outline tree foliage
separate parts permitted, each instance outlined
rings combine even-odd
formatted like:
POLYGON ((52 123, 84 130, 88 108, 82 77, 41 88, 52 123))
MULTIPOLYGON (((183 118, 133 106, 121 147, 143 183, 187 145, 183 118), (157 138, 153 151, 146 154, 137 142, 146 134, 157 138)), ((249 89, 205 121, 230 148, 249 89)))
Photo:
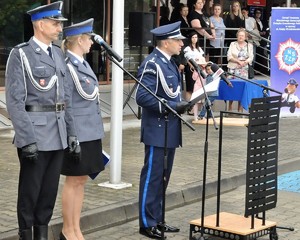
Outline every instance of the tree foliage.
POLYGON ((15 45, 23 40, 23 31, 24 25, 23 18, 24 20, 24 15, 28 10, 40 5, 37 1, 29 0, 13 0, 15 1, 7 0, 1 0, 0 7, 0 32, 1 40, 0 45, 9 46, 15 45))

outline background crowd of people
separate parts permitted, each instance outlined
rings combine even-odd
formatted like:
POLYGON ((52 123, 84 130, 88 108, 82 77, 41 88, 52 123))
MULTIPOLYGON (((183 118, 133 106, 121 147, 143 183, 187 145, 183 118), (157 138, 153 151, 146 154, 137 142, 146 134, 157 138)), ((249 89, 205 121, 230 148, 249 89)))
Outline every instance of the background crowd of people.
MULTIPOLYGON (((161 12, 160 25, 172 23, 180 21, 181 32, 187 38, 184 42, 184 47, 181 55, 189 54, 196 62, 201 57, 205 57, 206 62, 212 62, 218 64, 225 70, 245 78, 251 78, 248 74, 248 68, 255 68, 258 73, 267 74, 269 69, 266 69, 268 59, 264 58, 265 53, 263 49, 268 44, 265 39, 269 39, 269 21, 263 13, 263 8, 258 8, 250 9, 250 6, 242 5, 239 1, 235 0, 231 1, 229 12, 223 12, 222 4, 214 3, 214 0, 189 0, 186 5, 179 0, 170 0, 172 8, 170 13, 168 6, 163 6, 161 12)), ((177 63, 184 76, 185 82, 184 86, 185 90, 185 100, 190 100, 194 87, 195 81, 192 77, 194 69, 185 58, 176 56, 177 63)), ((297 7, 296 3, 292 2, 292 7, 297 7)), ((232 103, 229 104, 230 110, 232 110, 232 103)), ((243 111, 240 106, 237 111, 243 111)), ((192 111, 188 114, 193 115, 192 111)), ((284 7, 284 3, 280 5, 284 7)))

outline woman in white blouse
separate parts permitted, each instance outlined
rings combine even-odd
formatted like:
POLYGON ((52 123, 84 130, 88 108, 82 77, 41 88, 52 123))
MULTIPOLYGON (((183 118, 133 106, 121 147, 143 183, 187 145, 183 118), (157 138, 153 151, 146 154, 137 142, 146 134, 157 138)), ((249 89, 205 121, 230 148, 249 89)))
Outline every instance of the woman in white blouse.
MULTIPOLYGON (((229 73, 231 73, 238 77, 240 76, 244 78, 248 78, 248 71, 249 63, 251 66, 253 59, 253 45, 250 43, 246 42, 247 38, 247 34, 246 29, 242 28, 238 30, 237 35, 237 41, 231 42, 230 46, 228 50, 227 55, 228 65, 227 65, 229 73)), ((232 105, 233 101, 229 101, 229 104, 228 111, 232 111, 232 105)), ((241 112, 243 111, 242 107, 240 102, 238 102, 238 111, 241 112)))
MULTIPOLYGON (((196 61, 204 56, 204 52, 202 48, 200 47, 199 42, 198 33, 195 31, 193 31, 189 36, 189 44, 184 50, 185 55, 188 56, 196 61)), ((192 78, 193 70, 194 72, 194 68, 188 61, 188 65, 186 65, 185 70, 186 90, 186 94, 185 98, 188 102, 189 101, 193 91, 194 86, 194 82, 195 82, 192 78)))

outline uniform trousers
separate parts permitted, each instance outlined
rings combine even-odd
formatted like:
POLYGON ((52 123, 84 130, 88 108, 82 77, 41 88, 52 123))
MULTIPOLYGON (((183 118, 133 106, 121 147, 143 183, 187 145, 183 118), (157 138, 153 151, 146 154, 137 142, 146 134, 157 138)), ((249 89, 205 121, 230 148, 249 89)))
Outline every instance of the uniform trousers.
MULTIPOLYGON (((140 227, 144 228, 153 227, 157 226, 158 223, 162 222, 162 212, 163 182, 164 160, 164 148, 145 145, 145 154, 144 165, 141 171, 140 181, 139 200, 139 217, 140 227)), ((167 158, 166 181, 166 189, 170 178, 175 152, 175 148, 167 148, 167 158)))
POLYGON ((58 188, 58 186, 63 158, 63 150, 49 151, 39 151, 37 160, 33 162, 29 160, 21 158, 21 149, 18 148, 18 154, 20 163, 19 184, 18 191, 17 210, 18 222, 20 230, 28 229, 34 226, 48 225, 53 213, 53 207, 54 209, 58 188))

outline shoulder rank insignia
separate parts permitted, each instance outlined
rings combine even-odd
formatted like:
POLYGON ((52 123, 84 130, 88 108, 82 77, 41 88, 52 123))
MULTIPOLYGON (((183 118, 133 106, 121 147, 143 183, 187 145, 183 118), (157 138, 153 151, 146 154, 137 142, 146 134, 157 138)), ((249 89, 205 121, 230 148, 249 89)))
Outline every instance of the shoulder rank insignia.
POLYGON ((162 57, 161 56, 161 60, 165 63, 167 63, 166 59, 162 57))
POLYGON ((30 43, 26 42, 22 42, 24 43, 21 43, 14 47, 17 48, 21 48, 28 45, 30 43))
POLYGON ((155 62, 156 57, 152 57, 149 61, 150 62, 155 62))

